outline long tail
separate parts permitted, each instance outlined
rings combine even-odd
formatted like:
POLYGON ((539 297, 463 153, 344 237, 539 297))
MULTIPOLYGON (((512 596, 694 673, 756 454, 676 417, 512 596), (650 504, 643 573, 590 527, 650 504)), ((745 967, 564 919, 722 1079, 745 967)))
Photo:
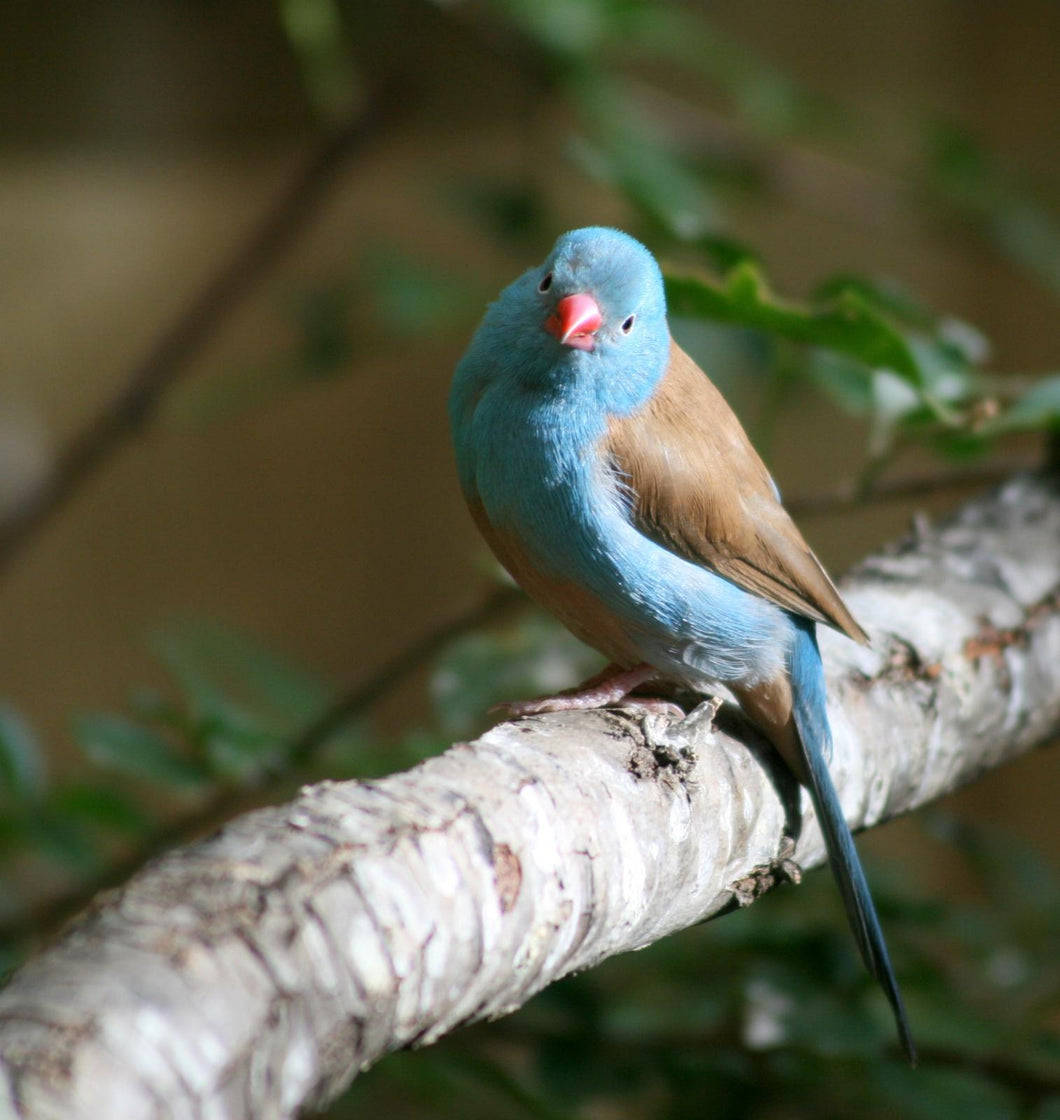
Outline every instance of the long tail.
POLYGON ((827 718, 823 672, 813 622, 800 620, 799 630, 792 656, 791 668, 794 718, 799 735, 802 760, 808 780, 808 788, 819 819, 829 855, 832 872, 841 894, 849 923, 867 969, 880 985, 892 1007, 900 1041, 911 1064, 916 1066, 917 1056, 903 1002, 862 866, 827 765, 831 750, 831 736, 827 718))

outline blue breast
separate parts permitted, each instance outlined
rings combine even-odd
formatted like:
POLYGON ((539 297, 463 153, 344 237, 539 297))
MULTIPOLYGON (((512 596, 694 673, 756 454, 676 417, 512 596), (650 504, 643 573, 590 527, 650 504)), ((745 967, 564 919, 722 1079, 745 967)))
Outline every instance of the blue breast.
POLYGON ((478 501, 494 527, 518 536, 543 572, 586 588, 612 610, 640 655, 669 676, 699 686, 713 681, 751 683, 777 675, 794 636, 791 617, 779 608, 652 542, 633 526, 619 483, 598 451, 606 431, 606 413, 584 406, 584 397, 571 392, 527 392, 509 380, 494 380, 478 385, 473 402, 466 400, 463 422, 454 424, 463 483, 470 499, 478 501))

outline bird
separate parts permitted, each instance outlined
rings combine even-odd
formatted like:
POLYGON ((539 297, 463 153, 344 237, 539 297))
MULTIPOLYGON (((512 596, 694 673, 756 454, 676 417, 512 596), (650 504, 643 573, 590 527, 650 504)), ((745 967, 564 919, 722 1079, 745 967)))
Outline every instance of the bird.
POLYGON ((500 563, 527 594, 610 661, 606 669, 575 690, 504 706, 514 716, 619 704, 634 690, 665 682, 707 693, 724 686, 810 794, 826 843, 829 860, 861 958, 891 1004, 900 1044, 914 1066, 917 1050, 864 871, 829 771, 832 743, 816 626, 822 623, 865 645, 867 637, 785 509, 771 475, 720 391, 671 337, 661 268, 645 245, 618 229, 588 226, 561 235, 542 264, 523 273, 490 304, 454 372, 447 406, 459 480, 473 520, 500 563))

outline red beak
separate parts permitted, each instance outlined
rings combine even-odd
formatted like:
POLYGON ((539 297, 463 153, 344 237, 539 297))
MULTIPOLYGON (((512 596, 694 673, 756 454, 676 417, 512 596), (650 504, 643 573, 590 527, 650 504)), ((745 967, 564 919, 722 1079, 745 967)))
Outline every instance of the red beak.
POLYGON ((582 350, 592 350, 595 343, 594 334, 601 327, 603 320, 600 310, 595 300, 587 293, 578 293, 564 297, 558 301, 554 313, 547 318, 544 325, 545 330, 556 337, 562 344, 582 350))

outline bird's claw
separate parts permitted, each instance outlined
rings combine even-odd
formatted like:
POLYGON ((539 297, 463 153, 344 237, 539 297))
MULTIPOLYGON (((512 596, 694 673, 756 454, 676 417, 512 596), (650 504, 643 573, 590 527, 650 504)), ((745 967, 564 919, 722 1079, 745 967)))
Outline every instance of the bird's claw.
POLYGON ((491 706, 488 710, 490 714, 501 714, 511 719, 518 719, 539 714, 576 709, 585 706, 571 701, 575 699, 569 696, 557 695, 526 700, 501 702, 491 706))
POLYGON ((558 694, 529 700, 505 702, 491 707, 490 712, 501 712, 512 718, 555 712, 604 708, 614 705, 633 706, 658 710, 655 706, 666 702, 652 698, 629 700, 628 693, 645 682, 655 672, 650 665, 643 663, 626 670, 612 664, 577 687, 558 694))

